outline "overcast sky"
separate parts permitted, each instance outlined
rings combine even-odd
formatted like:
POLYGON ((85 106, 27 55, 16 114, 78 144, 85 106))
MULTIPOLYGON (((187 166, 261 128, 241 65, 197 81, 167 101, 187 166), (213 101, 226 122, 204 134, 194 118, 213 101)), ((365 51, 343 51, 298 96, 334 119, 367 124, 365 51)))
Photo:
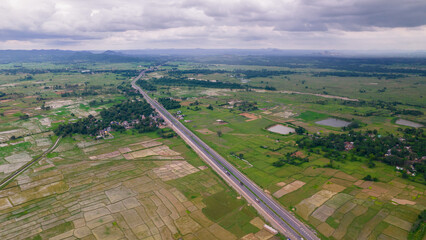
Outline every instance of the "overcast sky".
POLYGON ((426 50, 426 0, 240 0, 56 0, 0 0, 0 49, 58 49, 87 50, 167 48, 261 48, 337 50, 426 50))

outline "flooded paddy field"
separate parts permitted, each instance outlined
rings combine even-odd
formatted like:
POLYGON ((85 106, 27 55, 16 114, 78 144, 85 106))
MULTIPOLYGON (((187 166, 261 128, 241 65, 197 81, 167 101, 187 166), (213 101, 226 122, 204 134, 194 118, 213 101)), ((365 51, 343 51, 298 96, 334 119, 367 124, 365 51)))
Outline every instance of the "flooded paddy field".
POLYGON ((287 135, 285 134, 287 134, 296 132, 295 131, 295 129, 285 126, 281 125, 282 124, 279 124, 275 125, 266 129, 271 132, 287 135))
POLYGON ((328 118, 323 120, 315 122, 316 124, 328 126, 335 127, 344 127, 348 126, 351 122, 345 121, 338 119, 332 118, 328 118))
POLYGON ((423 127, 423 125, 419 123, 414 122, 403 119, 399 119, 394 123, 401 125, 417 128, 423 127))

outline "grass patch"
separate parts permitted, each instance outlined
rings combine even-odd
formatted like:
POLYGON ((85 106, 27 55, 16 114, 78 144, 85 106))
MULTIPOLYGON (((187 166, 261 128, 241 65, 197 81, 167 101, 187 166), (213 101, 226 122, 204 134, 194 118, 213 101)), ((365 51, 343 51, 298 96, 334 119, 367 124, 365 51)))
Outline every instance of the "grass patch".
POLYGON ((299 118, 309 122, 314 121, 325 118, 329 117, 329 115, 321 113, 310 111, 306 111, 302 113, 297 117, 299 118))
POLYGON ((52 158, 60 156, 59 155, 59 153, 57 152, 51 152, 46 155, 47 158, 52 158))
POLYGON ((225 216, 230 212, 242 205, 241 201, 236 199, 235 196, 231 196, 230 192, 223 191, 218 193, 217 193, 210 196, 204 199, 204 204, 205 202, 206 206, 207 207, 202 210, 203 212, 206 216, 214 221, 217 221, 225 216))

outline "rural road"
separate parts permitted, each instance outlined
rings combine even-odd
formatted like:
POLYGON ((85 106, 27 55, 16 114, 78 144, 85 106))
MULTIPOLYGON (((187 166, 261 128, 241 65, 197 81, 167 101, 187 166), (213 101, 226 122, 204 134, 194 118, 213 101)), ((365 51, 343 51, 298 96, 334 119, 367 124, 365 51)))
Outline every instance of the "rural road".
POLYGON ((160 104, 154 100, 136 84, 137 80, 144 76, 147 70, 143 70, 132 82, 132 87, 141 93, 146 100, 154 108, 182 139, 194 149, 218 174, 250 203, 254 206, 259 213, 276 229, 281 233, 290 239, 301 240, 301 239, 314 240, 320 239, 312 231, 294 216, 281 206, 267 194, 262 189, 249 179, 215 151, 206 144, 175 118, 164 108, 160 104))
POLYGON ((43 153, 43 154, 36 158, 25 164, 5 178, 0 181, 0 189, 1 189, 5 186, 13 179, 20 174, 25 171, 35 163, 37 162, 47 154, 53 150, 54 149, 55 149, 59 142, 62 138, 62 136, 60 136, 52 146, 44 152, 43 153))

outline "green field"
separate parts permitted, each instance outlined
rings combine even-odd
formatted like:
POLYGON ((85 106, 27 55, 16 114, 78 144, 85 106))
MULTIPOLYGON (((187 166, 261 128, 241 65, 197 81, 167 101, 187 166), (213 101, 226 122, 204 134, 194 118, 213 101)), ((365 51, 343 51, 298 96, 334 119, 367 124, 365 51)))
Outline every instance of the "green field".
MULTIPOLYGON (((124 100, 141 98, 130 90, 130 78, 135 76, 140 69, 161 63, 157 70, 150 72, 145 79, 157 87, 157 91, 149 92, 154 98, 169 97, 178 100, 182 107, 169 111, 175 115, 179 110, 183 116, 182 123, 250 178, 302 221, 315 229, 323 239, 374 239, 379 238, 424 239, 424 224, 414 233, 409 233, 419 214, 426 209, 425 180, 418 164, 423 164, 422 155, 408 154, 404 167, 411 171, 410 165, 415 165, 417 174, 405 175, 371 153, 360 156, 350 151, 340 150, 341 157, 328 156, 333 146, 324 147, 300 148, 296 142, 306 136, 324 137, 333 134, 351 134, 349 129, 321 126, 314 122, 328 118, 337 118, 361 123, 352 131, 375 132, 378 138, 392 135, 404 139, 406 127, 396 124, 396 120, 403 119, 426 125, 424 95, 426 78, 422 74, 410 73, 410 64, 390 59, 388 64, 365 62, 361 59, 340 60, 339 64, 329 59, 294 58, 277 60, 273 58, 212 56, 208 57, 165 57, 153 60, 148 58, 133 62, 102 62, 38 63, 32 62, 0 64, 0 109, 0 177, 6 176, 9 170, 22 159, 30 159, 44 151, 56 138, 51 131, 61 124, 75 122, 90 115, 99 118, 100 111, 124 100), (240 84, 242 88, 231 89, 185 85, 159 85, 154 82, 160 77, 165 77, 240 84), (267 128, 275 124, 306 129, 305 135, 291 134, 285 135, 269 132, 267 128), (285 164, 279 168, 272 164, 290 156, 306 159, 305 163, 285 164), (245 110, 240 106, 244 103, 253 104, 257 109, 245 110), (363 181, 369 175, 378 181, 363 181), (276 90, 265 90, 268 85, 276 90)), ((58 225, 48 224, 53 216, 49 215, 41 226, 42 232, 27 231, 28 238, 45 239, 79 229, 79 223, 69 217, 88 214, 90 207, 74 212, 75 206, 68 202, 84 202, 93 197, 93 204, 113 204, 111 198, 103 197, 96 203, 97 194, 104 194, 109 186, 137 180, 131 191, 141 191, 134 197, 147 209, 145 213, 130 206, 123 215, 114 213, 97 219, 106 223, 89 229, 94 237, 126 233, 127 229, 140 238, 160 236, 167 239, 168 233, 157 220, 159 216, 176 216, 159 207, 167 206, 166 196, 170 193, 185 200, 177 208, 179 217, 172 221, 177 230, 170 235, 173 239, 209 239, 215 237, 221 239, 237 239, 247 235, 260 237, 262 231, 250 222, 259 215, 210 169, 199 170, 205 163, 178 137, 163 139, 155 132, 140 134, 131 129, 123 133, 112 132, 114 138, 94 141, 94 136, 74 135, 63 139, 57 151, 51 153, 39 164, 12 183, 9 190, 26 201, 8 197, 5 206, 11 201, 9 210, 1 210, 0 219, 19 219, 10 229, 30 221, 32 214, 44 215, 43 210, 52 205, 61 218, 58 225), (182 159, 165 159, 148 157, 136 143, 152 139, 178 153, 182 159), (182 160, 199 171, 170 180, 162 180, 156 169, 182 160), (129 227, 130 218, 150 218, 141 225, 129 227), (31 192, 38 184, 48 186, 40 195, 31 192), (81 195, 81 199, 71 198, 70 194, 81 195), (143 230, 150 228, 158 229, 158 233, 143 230), (36 186, 26 185, 29 178, 36 186), (84 195, 91 190, 95 195, 84 195)), ((417 62, 412 69, 422 71, 426 68, 417 62)), ((13 239, 12 232, 3 231, 5 239, 13 239)), ((424 155, 424 148, 412 150, 424 155)), ((168 218, 160 220, 167 226, 168 218)))

